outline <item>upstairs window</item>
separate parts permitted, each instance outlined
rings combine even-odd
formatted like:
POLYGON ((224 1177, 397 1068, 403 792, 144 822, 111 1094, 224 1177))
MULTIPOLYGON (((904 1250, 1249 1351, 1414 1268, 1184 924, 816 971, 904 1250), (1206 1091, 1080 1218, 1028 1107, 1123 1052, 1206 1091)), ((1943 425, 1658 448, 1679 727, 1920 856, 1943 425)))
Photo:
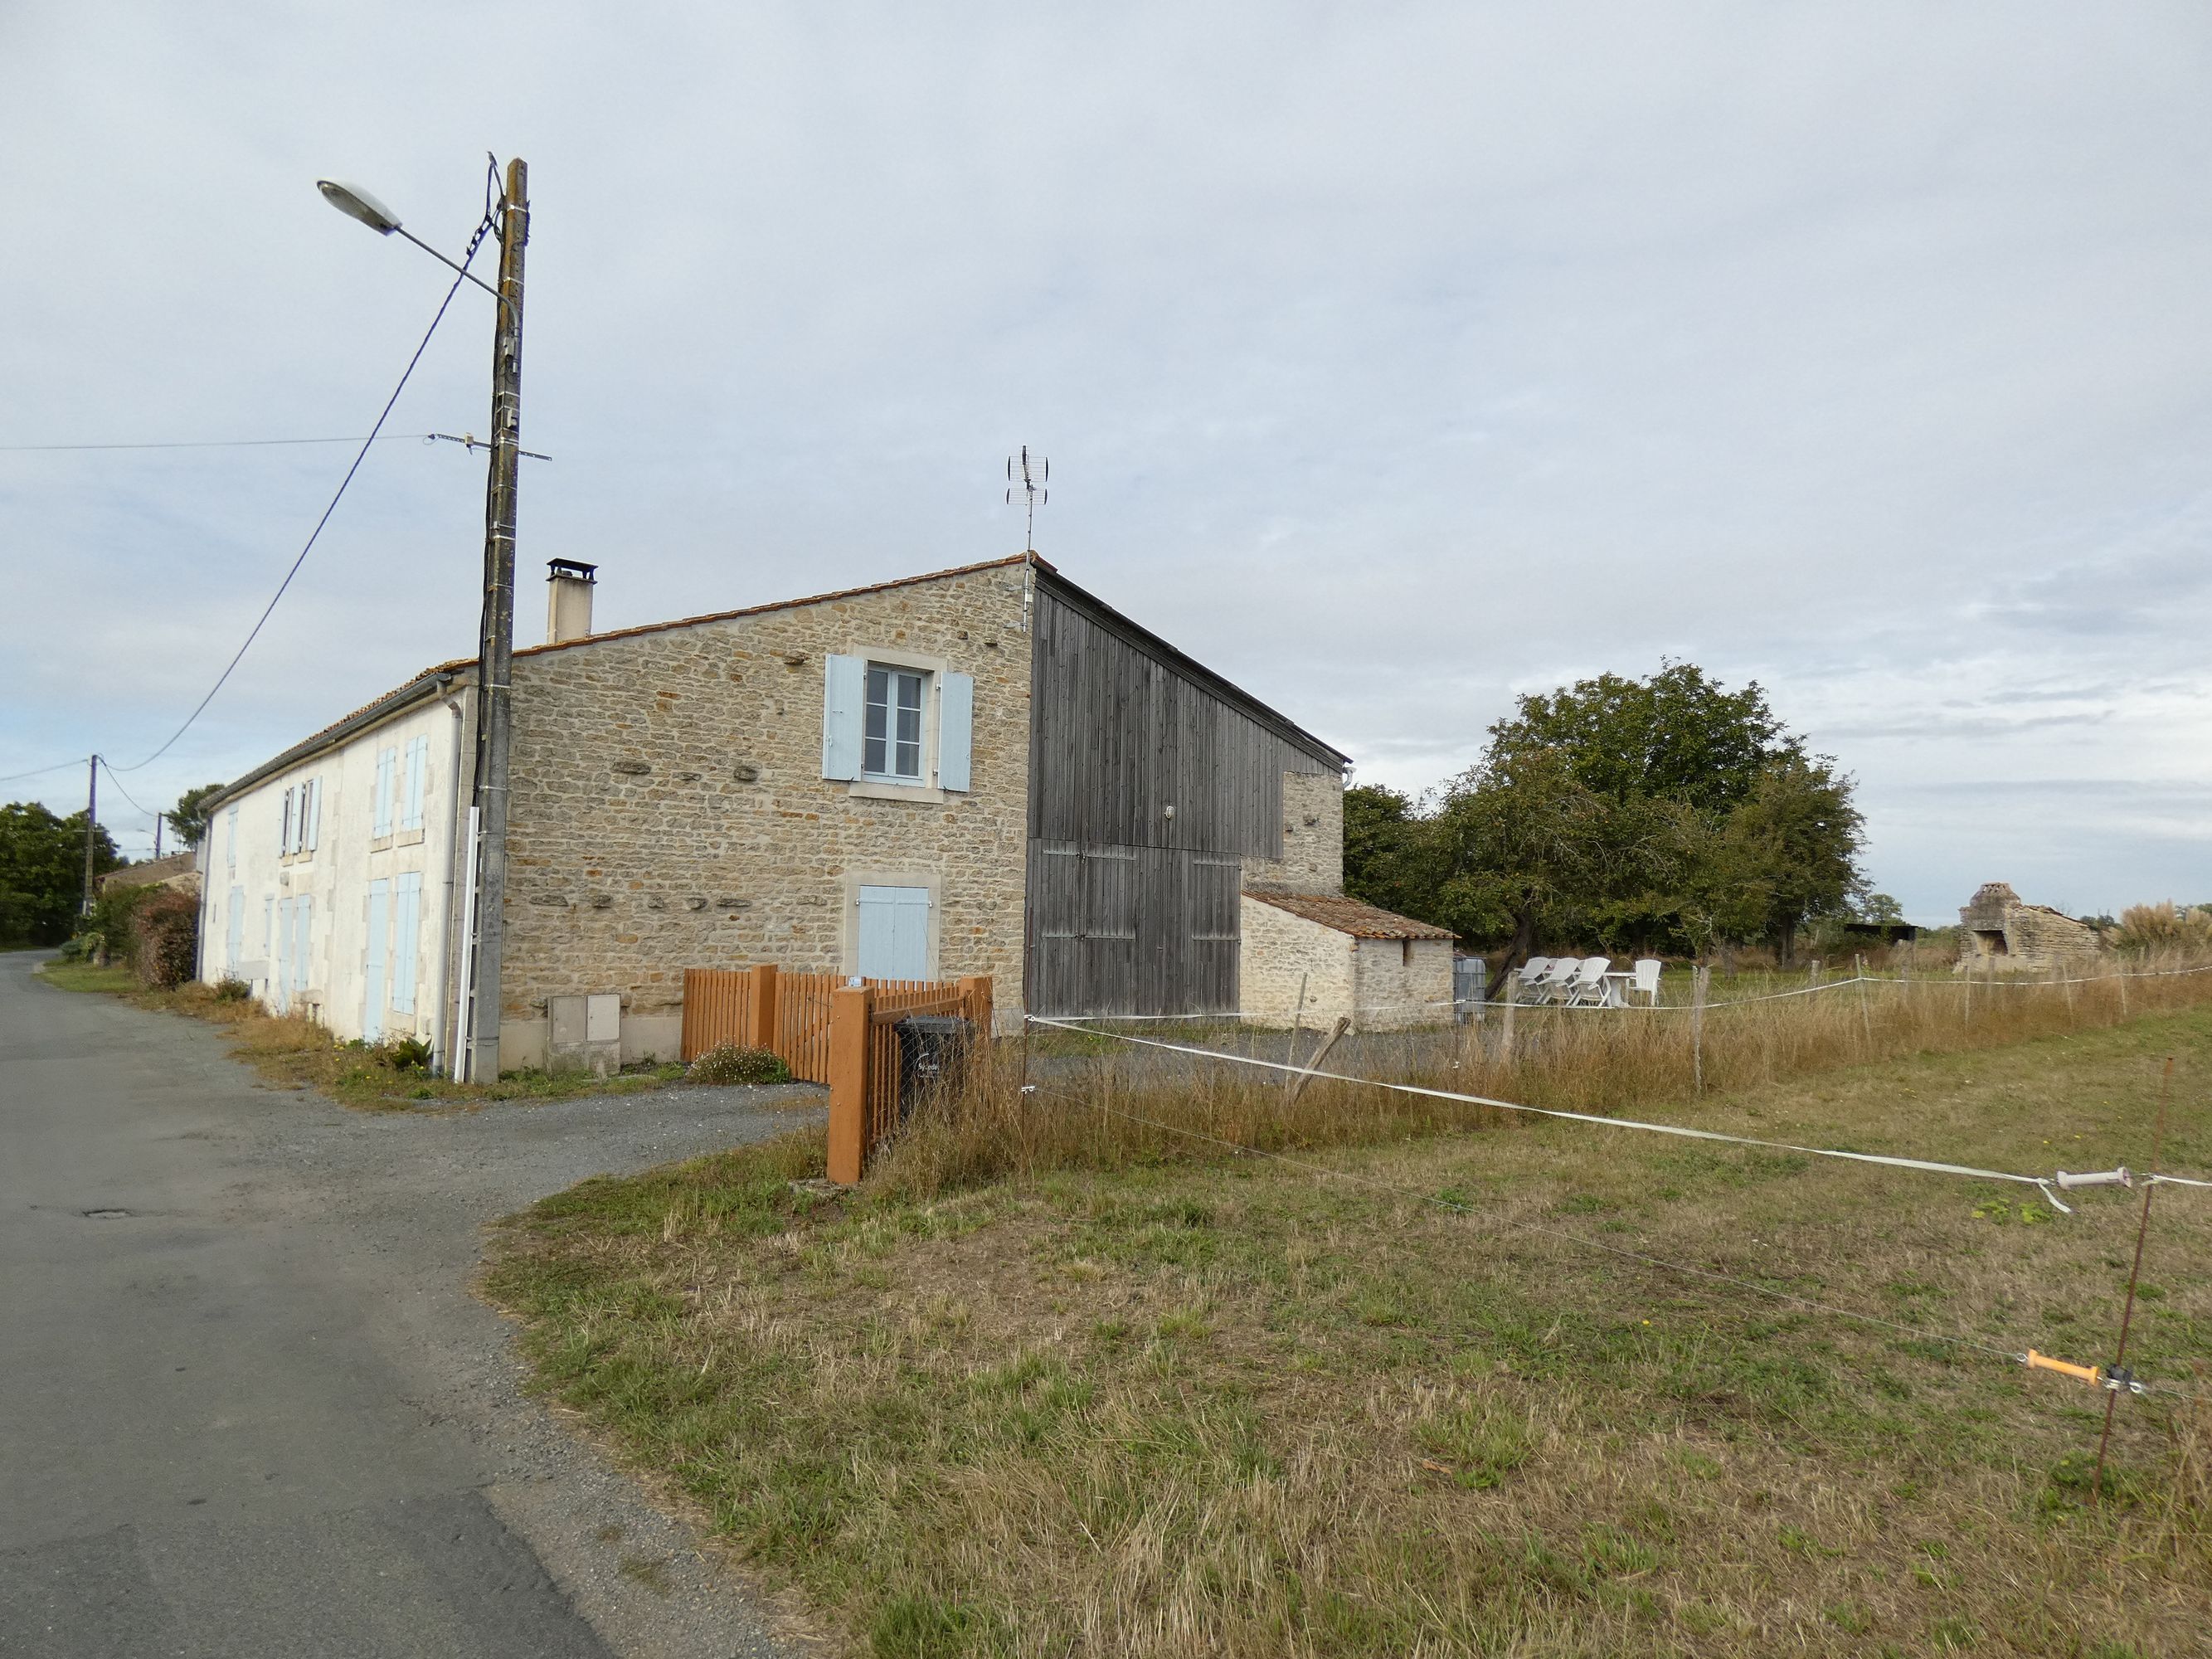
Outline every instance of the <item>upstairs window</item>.
POLYGON ((919 784, 922 778, 922 714, 925 674, 917 671, 871 665, 866 671, 862 765, 864 777, 919 784))

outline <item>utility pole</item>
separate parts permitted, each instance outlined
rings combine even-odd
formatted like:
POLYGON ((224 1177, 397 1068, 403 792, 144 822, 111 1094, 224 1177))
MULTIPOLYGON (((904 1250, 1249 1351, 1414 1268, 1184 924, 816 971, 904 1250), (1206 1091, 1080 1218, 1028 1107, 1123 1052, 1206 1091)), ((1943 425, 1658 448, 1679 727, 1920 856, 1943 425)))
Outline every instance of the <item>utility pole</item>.
POLYGON ((88 914, 93 906, 97 825, 97 780, 100 758, 95 752, 88 761, 87 823, 83 888, 80 915, 88 914))
POLYGON ((480 645, 474 795, 480 827, 474 912, 477 934, 474 947, 467 1078, 495 1081, 500 1069, 501 974, 511 725, 511 691, 525 250, 529 228, 526 163, 517 158, 508 163, 498 231, 501 249, 495 330, 480 645))

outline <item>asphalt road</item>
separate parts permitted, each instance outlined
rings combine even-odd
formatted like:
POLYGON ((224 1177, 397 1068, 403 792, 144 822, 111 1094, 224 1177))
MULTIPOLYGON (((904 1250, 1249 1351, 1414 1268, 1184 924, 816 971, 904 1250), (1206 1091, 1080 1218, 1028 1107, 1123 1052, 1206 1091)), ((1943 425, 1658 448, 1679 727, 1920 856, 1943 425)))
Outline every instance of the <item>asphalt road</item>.
POLYGON ((678 1090, 633 1097, 496 1107, 460 1116, 356 1115, 306 1092, 270 1089, 228 1058, 210 1027, 38 983, 27 954, 0 955, 0 1655, 131 1656, 482 1656, 483 1659, 785 1654, 743 1583, 699 1554, 688 1534, 523 1394, 509 1327, 468 1293, 487 1221, 598 1171, 627 1170, 775 1133, 811 1108, 781 1091, 678 1090))

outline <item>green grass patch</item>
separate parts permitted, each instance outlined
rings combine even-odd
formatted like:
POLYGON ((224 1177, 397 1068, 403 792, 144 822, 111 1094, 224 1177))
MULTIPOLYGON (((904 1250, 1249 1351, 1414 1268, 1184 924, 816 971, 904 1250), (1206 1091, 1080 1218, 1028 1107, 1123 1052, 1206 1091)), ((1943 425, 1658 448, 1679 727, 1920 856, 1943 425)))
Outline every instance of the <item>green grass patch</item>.
MULTIPOLYGON (((2212 1207, 2172 1188, 2154 1217, 2130 1362, 2166 1392, 2121 1401, 2104 1486, 2091 1479, 2101 1395, 1953 1340, 2107 1358, 2134 1238, 2135 1194, 2085 1191, 2073 1217, 1992 1213, 1986 1187, 1780 1154, 1701 1148, 1580 1125, 1539 1123, 1301 1149, 1301 1168, 1259 1158, 1140 1160, 926 1186, 885 1174, 838 1198, 793 1184, 821 1173, 820 1135, 809 1133, 560 1194, 507 1224, 485 1286, 519 1318, 542 1386, 694 1500, 770 1582, 795 1587, 848 1651, 874 1655, 1753 1654, 2191 1652, 2212 1598, 2212 1412, 2186 1401, 2212 1360, 2212 1207), (1589 1240, 1911 1327, 1903 1332, 1598 1249, 1589 1240)), ((2161 1060, 2179 1060, 2166 1163, 2189 1173, 2212 1164, 2212 1117, 2200 1105, 2212 1012, 2200 1010, 1970 1053, 1900 1059, 1671 1105, 1673 1120, 1804 1144, 1880 1146, 2017 1170, 2145 1164, 2161 1060)))

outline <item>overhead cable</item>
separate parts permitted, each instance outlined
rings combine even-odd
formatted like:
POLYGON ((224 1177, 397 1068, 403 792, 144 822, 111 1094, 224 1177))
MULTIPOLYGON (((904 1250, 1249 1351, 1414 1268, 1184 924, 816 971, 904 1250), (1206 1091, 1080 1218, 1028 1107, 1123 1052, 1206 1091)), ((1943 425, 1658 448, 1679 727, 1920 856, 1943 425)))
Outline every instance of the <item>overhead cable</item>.
POLYGON ((303 564, 366 459, 453 299, 468 276, 466 269, 491 226, 488 219, 471 238, 457 276, 374 425, 310 535, 256 622, 214 684, 177 730, 161 746, 140 761, 114 770, 136 771, 161 757, 191 727, 228 679, 258 635, 303 564))

